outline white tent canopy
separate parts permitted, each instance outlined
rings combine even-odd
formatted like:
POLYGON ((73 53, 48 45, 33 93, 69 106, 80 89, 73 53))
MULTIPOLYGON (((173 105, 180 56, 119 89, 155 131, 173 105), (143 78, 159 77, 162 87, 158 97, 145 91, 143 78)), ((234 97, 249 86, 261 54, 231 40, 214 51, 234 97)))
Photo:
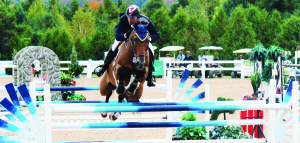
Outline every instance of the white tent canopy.
POLYGON ((207 46, 199 48, 199 50, 222 50, 223 48, 215 46, 207 46))
POLYGON ((159 50, 160 51, 176 51, 184 49, 184 47, 180 46, 169 46, 165 47, 159 50))
POLYGON ((241 49, 234 51, 232 52, 234 53, 250 53, 252 49, 248 48, 243 48, 245 49, 241 49))

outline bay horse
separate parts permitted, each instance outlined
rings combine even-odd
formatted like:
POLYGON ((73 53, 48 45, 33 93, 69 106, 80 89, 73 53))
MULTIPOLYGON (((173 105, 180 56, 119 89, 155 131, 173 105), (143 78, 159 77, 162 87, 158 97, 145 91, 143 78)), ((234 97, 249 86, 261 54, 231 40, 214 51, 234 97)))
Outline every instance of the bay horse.
MULTIPOLYGON (((106 96, 105 103, 108 103, 114 89, 116 89, 116 93, 118 94, 118 102, 121 103, 125 97, 129 102, 138 102, 142 95, 143 89, 143 85, 148 75, 148 69, 150 57, 149 49, 148 45, 150 41, 148 29, 148 25, 138 24, 134 24, 134 29, 127 40, 120 45, 118 53, 115 59, 110 64, 108 68, 104 74, 101 78, 100 85, 99 84, 100 89, 100 93, 102 96, 106 96)), ((115 113, 109 115, 110 120, 116 120, 120 116, 120 112, 115 113)), ((107 113, 100 114, 105 118, 107 115, 107 113)))

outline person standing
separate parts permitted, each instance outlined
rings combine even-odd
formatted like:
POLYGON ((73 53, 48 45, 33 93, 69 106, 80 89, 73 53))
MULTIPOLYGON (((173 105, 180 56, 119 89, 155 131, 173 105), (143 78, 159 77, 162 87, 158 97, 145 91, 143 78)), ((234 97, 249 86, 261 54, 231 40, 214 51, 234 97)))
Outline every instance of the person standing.
MULTIPOLYGON (((182 51, 179 51, 179 56, 178 54, 177 59, 181 60, 179 61, 184 61, 185 57, 186 56, 182 54, 182 51)), ((179 64, 179 67, 184 66, 184 64, 179 64)))

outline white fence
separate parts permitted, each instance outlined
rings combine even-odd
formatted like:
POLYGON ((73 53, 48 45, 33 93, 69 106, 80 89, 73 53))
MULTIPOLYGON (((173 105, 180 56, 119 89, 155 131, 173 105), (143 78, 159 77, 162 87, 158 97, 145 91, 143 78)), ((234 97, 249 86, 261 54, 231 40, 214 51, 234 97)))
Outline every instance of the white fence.
MULTIPOLYGON (((190 65, 191 68, 187 68, 187 69, 197 71, 197 70, 201 70, 203 80, 205 77, 205 71, 214 70, 218 70, 222 71, 226 70, 233 71, 237 71, 241 73, 241 77, 242 79, 246 76, 250 76, 250 73, 254 71, 253 66, 249 65, 245 65, 245 62, 251 62, 247 60, 222 61, 171 61, 165 60, 164 63, 164 75, 162 76, 166 77, 166 72, 169 68, 171 71, 176 70, 183 70, 186 68, 173 68, 171 67, 167 68, 167 64, 171 65, 176 64, 186 64, 190 65), (210 68, 203 66, 206 64, 224 64, 226 63, 230 63, 234 64, 234 67, 221 67, 223 66, 210 68), (203 65, 201 68, 195 66, 199 64, 203 65)), ((84 67, 83 73, 87 73, 87 78, 91 78, 94 68, 105 63, 103 62, 105 61, 101 60, 94 61, 90 59, 87 61, 78 61, 79 65, 84 67)), ((0 66, 6 64, 6 62, 12 63, 12 61, 0 61, 0 66)), ((60 61, 60 64, 69 64, 72 62, 68 61, 60 61)), ((61 67, 60 70, 63 71, 67 71, 69 67, 61 67)), ((16 66, 14 65, 5 65, 5 68, 14 68, 9 66, 16 66)))
POLYGON ((196 70, 201 70, 202 75, 202 79, 206 78, 205 77, 205 71, 208 70, 218 70, 222 71, 226 70, 231 71, 236 71, 241 72, 241 79, 242 79, 246 76, 250 76, 251 73, 253 73, 254 69, 253 65, 245 65, 243 61, 250 62, 249 60, 245 60, 241 59, 243 60, 225 61, 171 61, 165 60, 164 63, 164 77, 166 77, 165 73, 169 68, 172 72, 172 70, 185 70, 183 69, 193 70, 198 71, 196 70), (210 68, 205 66, 207 64, 224 64, 226 63, 230 63, 234 64, 234 67, 222 67, 222 66, 210 68), (178 64, 187 64, 189 65, 185 68, 176 68, 169 66, 167 69, 167 64, 171 65, 178 64), (196 64, 196 65, 201 64, 203 65, 200 67, 201 68, 193 66, 196 64))

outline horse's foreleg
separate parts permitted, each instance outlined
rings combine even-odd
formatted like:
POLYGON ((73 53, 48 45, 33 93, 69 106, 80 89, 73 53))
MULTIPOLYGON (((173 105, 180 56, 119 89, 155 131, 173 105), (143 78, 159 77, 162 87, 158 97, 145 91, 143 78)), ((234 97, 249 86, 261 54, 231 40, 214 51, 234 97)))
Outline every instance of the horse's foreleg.
MULTIPOLYGON (((112 94, 112 91, 106 95, 105 103, 109 103, 109 100, 112 94)), ((104 119, 105 118, 107 117, 107 113, 105 112, 106 113, 101 113, 101 115, 104 119)))
POLYGON ((126 91, 129 95, 133 95, 134 94, 136 90, 138 85, 138 81, 139 81, 142 75, 142 73, 140 72, 138 72, 135 77, 133 81, 130 85, 129 88, 128 87, 126 91))
POLYGON ((125 67, 121 66, 122 67, 119 67, 117 71, 117 75, 119 76, 119 82, 116 89, 117 94, 121 95, 125 94, 125 92, 124 79, 126 75, 126 71, 125 67))

